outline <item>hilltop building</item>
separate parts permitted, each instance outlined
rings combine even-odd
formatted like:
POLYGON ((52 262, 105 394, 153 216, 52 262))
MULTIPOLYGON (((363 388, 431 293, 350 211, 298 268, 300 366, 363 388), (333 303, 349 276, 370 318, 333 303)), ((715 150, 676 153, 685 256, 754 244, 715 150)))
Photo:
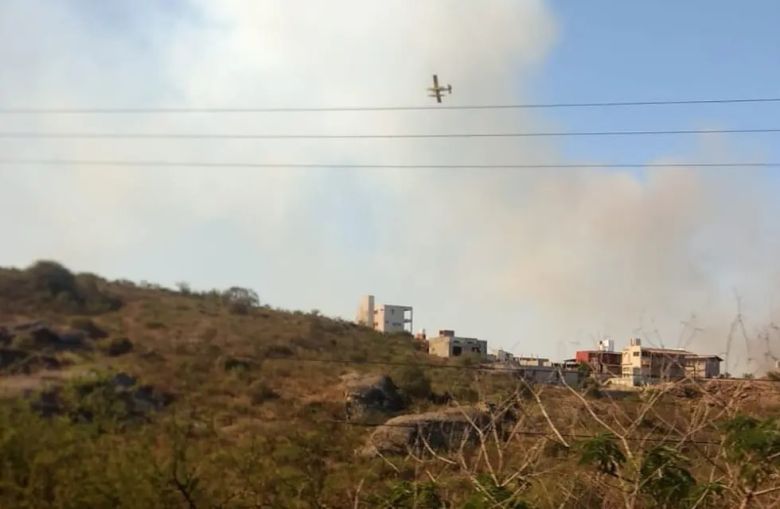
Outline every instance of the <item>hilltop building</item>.
POLYGON ((366 295, 361 299, 356 318, 356 323, 370 327, 378 331, 386 333, 413 332, 413 309, 411 306, 383 304, 376 306, 374 295, 366 295))
POLYGON ((455 336, 454 330, 440 330, 438 337, 428 339, 429 348, 428 349, 429 354, 447 358, 465 356, 471 356, 482 360, 487 358, 487 341, 474 338, 461 337, 455 336))
POLYGON ((622 370, 622 354, 614 351, 614 341, 610 339, 605 339, 598 342, 598 350, 589 350, 577 351, 575 355, 575 359, 578 364, 585 364, 589 366, 592 372, 598 375, 618 377, 621 376, 622 370))
POLYGON ((622 378, 630 385, 644 385, 679 380, 686 377, 703 378, 717 378, 720 374, 720 363, 722 359, 715 355, 698 355, 684 349, 652 348, 642 347, 640 338, 630 339, 630 344, 622 351, 622 378))

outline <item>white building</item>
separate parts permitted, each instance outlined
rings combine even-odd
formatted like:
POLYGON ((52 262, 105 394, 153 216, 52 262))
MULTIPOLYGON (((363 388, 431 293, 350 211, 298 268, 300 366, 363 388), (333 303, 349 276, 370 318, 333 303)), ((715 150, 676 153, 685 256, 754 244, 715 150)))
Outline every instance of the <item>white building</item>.
POLYGON ((413 308, 410 306, 384 304, 376 306, 374 296, 369 294, 361 299, 357 314, 356 323, 370 327, 378 331, 387 333, 408 332, 412 333, 413 327, 413 308))
POLYGON ((438 337, 429 339, 429 354, 445 358, 465 356, 472 356, 483 360, 487 358, 487 341, 474 338, 460 337, 456 337, 453 330, 440 330, 438 337))
POLYGON ((643 347, 639 338, 630 340, 630 344, 622 351, 622 377, 627 384, 635 386, 680 380, 686 377, 699 378, 715 378, 719 376, 721 358, 715 355, 697 355, 684 349, 654 348, 643 347))
POLYGON ((515 356, 510 352, 499 349, 493 351, 491 359, 497 362, 506 364, 510 364, 514 362, 515 356))

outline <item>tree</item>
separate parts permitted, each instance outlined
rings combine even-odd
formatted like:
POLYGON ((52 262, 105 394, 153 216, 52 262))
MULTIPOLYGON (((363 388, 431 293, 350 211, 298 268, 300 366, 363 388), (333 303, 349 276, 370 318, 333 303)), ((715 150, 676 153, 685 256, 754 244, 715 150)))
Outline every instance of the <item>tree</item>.
POLYGON ((231 313, 238 314, 247 314, 250 309, 259 306, 259 298, 256 292, 251 289, 234 286, 226 290, 222 294, 222 300, 225 305, 227 305, 231 313))

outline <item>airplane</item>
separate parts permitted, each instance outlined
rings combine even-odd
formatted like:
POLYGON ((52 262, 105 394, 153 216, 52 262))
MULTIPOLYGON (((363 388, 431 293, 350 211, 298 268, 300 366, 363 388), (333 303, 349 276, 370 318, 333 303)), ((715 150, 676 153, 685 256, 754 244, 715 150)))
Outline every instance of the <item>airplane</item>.
POLYGON ((439 86, 437 74, 433 74, 433 87, 428 88, 429 93, 430 91, 429 97, 435 97, 438 103, 442 103, 442 93, 446 92, 451 95, 452 91, 452 86, 448 84, 445 88, 444 86, 439 86))

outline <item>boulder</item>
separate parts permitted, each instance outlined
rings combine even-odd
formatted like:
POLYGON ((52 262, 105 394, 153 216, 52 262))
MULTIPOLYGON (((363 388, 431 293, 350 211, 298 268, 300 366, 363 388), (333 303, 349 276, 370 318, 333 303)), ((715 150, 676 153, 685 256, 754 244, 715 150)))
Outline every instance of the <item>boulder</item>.
POLYGON ((41 321, 34 321, 3 328, 0 332, 0 343, 6 344, 10 343, 27 350, 74 350, 90 348, 85 339, 85 332, 74 330, 62 332, 58 331, 45 322, 41 321))
POLYGON ((359 453, 364 456, 389 455, 404 455, 411 451, 417 454, 424 454, 430 450, 439 451, 455 450, 466 444, 477 443, 480 432, 486 433, 497 423, 488 410, 480 406, 465 406, 448 408, 438 411, 398 416, 389 420, 371 434, 366 445, 359 453))
POLYGON ((405 402, 397 387, 388 375, 373 375, 359 378, 349 381, 345 385, 345 396, 347 419, 353 419, 363 417, 375 412, 390 413, 405 409, 405 402))

